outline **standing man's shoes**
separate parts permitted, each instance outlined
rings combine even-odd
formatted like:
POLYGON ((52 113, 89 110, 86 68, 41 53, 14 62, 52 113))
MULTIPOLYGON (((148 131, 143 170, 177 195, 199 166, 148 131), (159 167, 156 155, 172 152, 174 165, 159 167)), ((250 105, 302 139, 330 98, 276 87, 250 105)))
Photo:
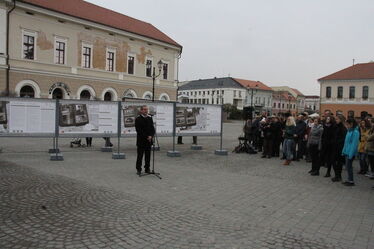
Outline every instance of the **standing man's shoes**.
POLYGON ((145 168, 145 173, 150 174, 151 172, 149 168, 147 168, 146 170, 145 168))
POLYGON ((139 177, 141 175, 141 171, 137 171, 136 175, 137 174, 139 177))
POLYGON ((354 182, 350 182, 346 181, 346 182, 341 183, 346 186, 355 186, 354 182))
POLYGON ((337 182, 341 181, 341 178, 337 177, 335 177, 330 180, 333 182, 337 182))
POLYGON ((310 174, 313 176, 319 176, 319 172, 315 171, 310 174))

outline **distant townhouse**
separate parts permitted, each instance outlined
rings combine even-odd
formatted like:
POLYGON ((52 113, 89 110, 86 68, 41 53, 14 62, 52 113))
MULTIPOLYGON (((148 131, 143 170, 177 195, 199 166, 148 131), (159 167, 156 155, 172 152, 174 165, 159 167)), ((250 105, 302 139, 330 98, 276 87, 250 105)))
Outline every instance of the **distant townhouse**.
POLYGON ((279 91, 286 92, 291 95, 296 99, 295 108, 295 113, 300 113, 304 112, 305 108, 305 96, 297 89, 286 86, 276 86, 271 88, 275 91, 279 91))
POLYGON ((320 103, 320 97, 316 95, 305 95, 305 111, 309 113, 319 113, 320 103))
POLYGON ((336 115, 338 114, 342 114, 346 116, 357 117, 364 117, 369 114, 374 115, 374 62, 369 63, 363 63, 354 65, 319 79, 318 82, 320 83, 321 111, 324 112, 329 111, 336 115))
POLYGON ((272 111, 273 115, 280 116, 282 116, 287 113, 292 113, 290 114, 295 115, 298 113, 297 110, 297 99, 287 91, 273 91, 272 111))
POLYGON ((152 99, 152 79, 153 67, 159 75, 156 84, 155 99, 166 100, 176 100, 178 62, 182 51, 182 46, 150 24, 81 0, 21 0, 11 1, 0 1, 0 92, 7 93, 22 97, 39 97, 43 98, 119 100, 125 97, 152 99), (6 23, 8 12, 10 22, 6 23), (5 32, 9 24, 9 33, 5 32), (9 39, 9 47, 5 46, 9 39))
POLYGON ((240 84, 230 77, 221 78, 202 79, 185 82, 181 82, 181 85, 178 90, 178 99, 185 103, 206 104, 230 104, 235 106, 239 109, 243 109, 243 104, 245 100, 246 94, 246 89, 241 86, 240 84))
POLYGON ((182 82, 178 92, 178 97, 181 102, 203 104, 230 104, 235 106, 241 110, 245 107, 253 107, 256 113, 264 112, 271 112, 272 93, 272 89, 261 82, 257 81, 246 80, 229 77, 222 78, 203 79, 185 82, 182 82))

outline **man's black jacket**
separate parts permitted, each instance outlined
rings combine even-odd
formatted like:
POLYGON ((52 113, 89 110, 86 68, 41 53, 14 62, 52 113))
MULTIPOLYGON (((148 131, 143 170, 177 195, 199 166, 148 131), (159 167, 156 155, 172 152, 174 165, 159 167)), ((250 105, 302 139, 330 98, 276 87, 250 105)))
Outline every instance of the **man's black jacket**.
POLYGON ((135 122, 135 126, 137 134, 137 146, 140 147, 149 147, 153 144, 147 140, 147 137, 151 136, 153 137, 155 133, 155 129, 153 124, 153 120, 151 116, 144 117, 140 115, 136 118, 135 122))

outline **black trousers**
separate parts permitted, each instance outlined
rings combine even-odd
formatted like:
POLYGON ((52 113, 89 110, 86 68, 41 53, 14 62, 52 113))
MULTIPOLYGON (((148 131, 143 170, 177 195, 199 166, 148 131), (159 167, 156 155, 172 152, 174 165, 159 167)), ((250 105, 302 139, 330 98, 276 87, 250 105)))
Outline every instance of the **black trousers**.
POLYGON ((86 137, 86 142, 87 146, 91 146, 92 144, 92 137, 86 137))
POLYGON ((263 149, 264 147, 263 154, 264 156, 268 156, 270 157, 272 156, 273 146, 273 140, 270 138, 265 138, 264 140, 263 149))
POLYGON ((312 162, 312 169, 310 169, 314 172, 318 172, 319 174, 320 166, 320 155, 318 147, 319 147, 318 144, 310 144, 309 149, 310 154, 312 162))
POLYGON ((338 157, 337 155, 335 162, 333 163, 333 167, 335 175, 335 177, 340 178, 341 180, 341 175, 343 166, 345 162, 345 157, 341 155, 339 155, 338 157))
POLYGON ((368 159, 370 166, 371 172, 374 173, 374 155, 368 155, 368 159))
POLYGON ((273 142, 272 155, 276 157, 279 157, 280 152, 280 148, 281 140, 280 138, 275 138, 273 142))
POLYGON ((137 171, 141 171, 142 168, 143 154, 145 158, 145 163, 144 168, 147 169, 145 170, 150 169, 150 163, 151 151, 151 147, 142 147, 138 146, 137 149, 137 156, 136 167, 137 171))

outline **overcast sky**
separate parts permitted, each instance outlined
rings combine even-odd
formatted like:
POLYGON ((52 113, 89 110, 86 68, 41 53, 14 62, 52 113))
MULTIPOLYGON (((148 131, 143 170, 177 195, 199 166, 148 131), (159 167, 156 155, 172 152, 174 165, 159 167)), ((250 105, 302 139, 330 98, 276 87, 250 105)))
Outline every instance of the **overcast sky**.
POLYGON ((259 80, 270 86, 286 85, 297 88, 305 94, 319 94, 319 87, 317 79, 352 65, 353 58, 358 63, 364 63, 374 60, 374 0, 234 0, 228 1, 206 0, 184 0, 135 0, 87 0, 91 2, 152 24, 183 46, 179 77, 179 81, 229 76, 252 80, 259 80))

